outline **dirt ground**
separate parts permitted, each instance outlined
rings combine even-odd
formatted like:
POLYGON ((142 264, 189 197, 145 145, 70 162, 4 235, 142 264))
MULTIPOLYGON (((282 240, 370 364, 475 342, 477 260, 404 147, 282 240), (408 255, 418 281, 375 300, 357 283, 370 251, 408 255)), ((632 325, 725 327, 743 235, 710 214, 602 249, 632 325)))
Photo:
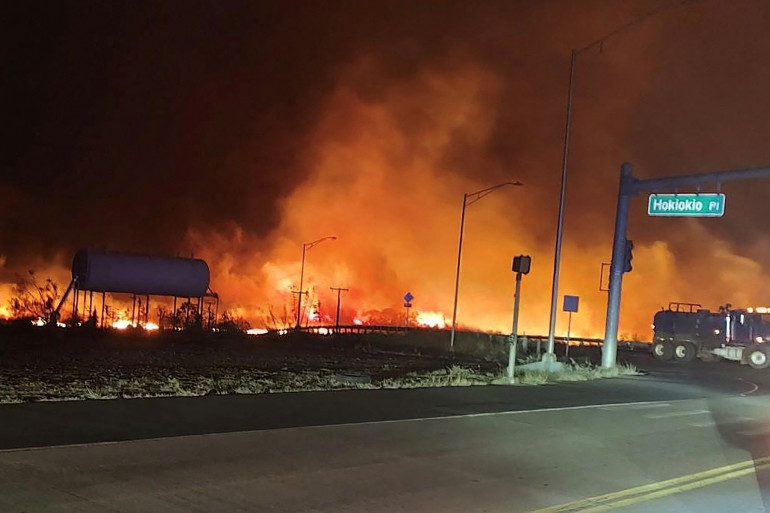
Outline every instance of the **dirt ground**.
POLYGON ((409 349, 408 336, 394 335, 387 341, 380 335, 350 335, 330 336, 295 334, 252 337, 238 334, 199 332, 146 333, 140 330, 117 331, 80 328, 39 328, 27 326, 0 326, 0 402, 23 402, 27 401, 240 393, 259 393, 358 387, 420 386, 489 383, 501 374, 504 363, 497 358, 463 356, 446 352, 409 349), (393 344, 393 336, 402 337, 393 344))

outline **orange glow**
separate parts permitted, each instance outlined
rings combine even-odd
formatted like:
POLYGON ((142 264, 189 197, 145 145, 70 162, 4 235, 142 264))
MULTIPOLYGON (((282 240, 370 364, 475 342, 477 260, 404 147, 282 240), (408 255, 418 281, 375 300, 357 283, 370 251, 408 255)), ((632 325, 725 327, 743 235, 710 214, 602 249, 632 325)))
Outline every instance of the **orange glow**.
POLYGON ((122 319, 121 319, 112 323, 112 327, 119 330, 123 330, 128 328, 129 327, 136 327, 136 323, 132 324, 130 320, 122 319))
POLYGON ((434 328, 444 329, 446 326, 446 320, 444 314, 437 312, 418 312, 416 316, 416 321, 419 326, 434 328))
POLYGON ((139 327, 149 332, 158 331, 159 327, 156 323, 150 322, 138 324, 135 322, 132 324, 130 320, 126 319, 118 319, 112 323, 112 328, 120 330, 124 330, 130 327, 134 328, 139 327))
MULTIPOLYGON (((387 81, 371 95, 360 94, 355 84, 375 84, 381 70, 376 59, 364 57, 342 69, 337 86, 330 92, 303 149, 306 177, 279 204, 280 221, 273 231, 260 238, 234 223, 212 230, 189 230, 186 249, 210 262, 213 288, 221 294, 226 309, 237 308, 254 326, 274 329, 289 328, 294 324, 303 243, 331 234, 338 238, 307 250, 303 305, 320 305, 320 314, 310 311, 309 326, 333 322, 337 298, 328 287, 349 287, 342 297, 342 325, 404 324, 403 295, 409 290, 415 295, 413 312, 437 312, 419 324, 440 326, 440 315, 446 325, 452 309, 461 197, 465 194, 510 179, 522 178, 526 186, 502 188, 467 208, 457 320, 459 328, 510 333, 514 276, 510 269, 512 255, 524 253, 533 256, 532 272, 523 279, 519 327, 521 334, 546 335, 548 326, 558 183, 530 183, 486 152, 494 141, 499 103, 504 98, 499 77, 480 66, 458 59, 450 70, 429 67, 402 81, 387 81), (456 142, 461 141, 468 161, 453 166, 452 157, 456 142), (492 170, 487 178, 474 174, 481 168, 492 170)), ((763 301, 761 265, 738 254, 695 221, 680 220, 682 235, 710 251, 700 251, 697 260, 684 260, 667 241, 637 240, 633 271, 624 277, 620 337, 649 340, 652 315, 670 301, 693 301, 705 304, 749 304, 763 301), (707 283, 692 276, 711 276, 707 283)), ((580 295, 580 311, 572 316, 573 337, 603 337, 607 294, 598 290, 600 264, 611 257, 614 200, 591 205, 592 218, 584 223, 566 223, 559 294, 580 295)), ((521 162, 529 168, 557 177, 553 162, 546 159, 521 162)), ((567 313, 558 311, 556 335, 563 338, 567 327, 567 313)))
MULTIPOLYGON (((544 336, 548 330, 561 135, 538 148, 538 158, 522 152, 521 161, 501 159, 488 150, 500 146, 500 106, 511 99, 507 84, 495 72, 459 54, 448 66, 427 66, 405 77, 390 77, 385 65, 364 54, 339 68, 339 74, 301 140, 299 162, 301 177, 275 206, 278 223, 267 233, 231 222, 208 228, 190 226, 179 252, 205 259, 211 268, 211 286, 222 298, 220 313, 226 310, 249 321, 255 330, 275 330, 282 334, 294 326, 303 244, 331 234, 338 238, 307 250, 304 275, 303 318, 311 326, 334 323, 337 297, 329 287, 350 288, 341 297, 341 325, 404 325, 403 295, 409 290, 415 295, 413 315, 420 326, 446 328, 452 311, 460 210, 463 194, 520 177, 526 186, 501 188, 468 208, 465 226, 457 320, 459 328, 510 333, 515 278, 511 270, 511 256, 523 253, 532 255, 532 272, 523 278, 519 333, 544 336), (549 176, 534 184, 516 174, 516 168, 527 168, 532 177, 549 176)), ((735 305, 762 304, 766 297, 764 273, 760 260, 742 255, 697 220, 677 219, 677 236, 697 250, 696 259, 678 244, 652 236, 636 239, 634 270, 624 276, 620 338, 649 340, 652 315, 670 301, 693 301, 711 308, 729 302, 735 305)), ((580 296, 580 311, 572 316, 572 337, 603 338, 607 294, 598 290, 600 264, 610 260, 616 185, 581 178, 597 191, 583 219, 573 210, 565 227, 559 295, 571 294, 580 296)), ((71 255, 59 255, 51 262, 28 262, 41 278, 51 276, 65 289, 71 255)), ((567 328, 567 313, 558 311, 556 336, 563 338, 567 328)), ((750 254, 766 255, 768 242, 758 237, 750 254)), ((7 315, 7 289, 1 289, 0 315, 7 315)), ((120 318, 112 326, 125 330, 131 322, 120 318)), ((634 219, 650 235, 650 220, 634 219)), ((632 207, 637 214, 644 209, 637 198, 632 207)), ((571 192, 571 202, 581 195, 571 192)), ((516 109, 527 110, 526 101, 516 109)))

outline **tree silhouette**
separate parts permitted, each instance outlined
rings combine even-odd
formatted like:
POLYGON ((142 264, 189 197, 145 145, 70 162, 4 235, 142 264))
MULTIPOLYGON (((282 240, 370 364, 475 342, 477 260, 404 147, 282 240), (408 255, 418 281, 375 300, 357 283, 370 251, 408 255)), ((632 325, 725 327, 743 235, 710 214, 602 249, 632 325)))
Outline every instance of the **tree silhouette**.
POLYGON ((13 288, 13 296, 10 301, 11 310, 14 317, 19 318, 41 319, 47 323, 55 309, 60 295, 57 284, 51 278, 47 278, 43 284, 39 283, 34 270, 28 270, 27 276, 17 274, 17 281, 13 288))

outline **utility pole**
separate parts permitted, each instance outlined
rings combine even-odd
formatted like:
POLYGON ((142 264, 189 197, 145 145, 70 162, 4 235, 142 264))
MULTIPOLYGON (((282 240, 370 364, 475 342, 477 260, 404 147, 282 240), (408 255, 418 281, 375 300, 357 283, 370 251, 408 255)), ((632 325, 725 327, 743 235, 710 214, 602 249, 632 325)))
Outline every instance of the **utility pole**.
POLYGON ((306 254, 307 250, 327 240, 336 240, 336 236, 327 236, 308 243, 303 243, 302 251, 301 268, 300 283, 299 290, 295 292, 298 296, 297 306, 296 325, 297 330, 301 329, 302 313, 302 294, 307 292, 303 291, 304 283, 304 274, 306 254))
POLYGON ((633 176, 633 168, 629 162, 621 165, 619 189, 613 243, 612 260, 610 266, 610 281, 605 330, 605 335, 602 353, 602 368, 613 368, 616 364, 618 327, 626 240, 630 199, 641 192, 654 192, 663 189, 676 190, 685 186, 699 186, 704 184, 715 183, 719 186, 722 182, 770 177, 770 167, 705 173, 672 177, 657 178, 640 180, 633 176))
POLYGON ((348 288, 344 288, 330 287, 330 289, 337 292, 337 302, 335 322, 335 333, 339 334, 340 322, 340 314, 341 296, 341 292, 345 291, 346 292, 350 290, 348 288))

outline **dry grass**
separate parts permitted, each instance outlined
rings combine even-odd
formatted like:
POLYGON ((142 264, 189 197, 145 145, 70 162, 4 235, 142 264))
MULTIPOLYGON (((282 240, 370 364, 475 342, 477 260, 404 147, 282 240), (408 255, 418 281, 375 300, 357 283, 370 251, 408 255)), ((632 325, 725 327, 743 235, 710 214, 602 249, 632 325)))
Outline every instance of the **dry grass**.
MULTIPOLYGON (((147 373, 124 377, 70 379, 30 378, 0 379, 0 403, 15 403, 33 401, 59 401, 66 400, 134 398, 272 393, 345 389, 390 389, 486 385, 508 383, 507 379, 497 374, 454 365, 445 369, 421 372, 410 372, 400 376, 381 378, 362 383, 351 383, 340 381, 333 371, 326 369, 299 372, 283 371, 237 370, 221 371, 215 376, 189 374, 173 376, 162 373, 147 373)), ((518 383, 532 385, 563 381, 585 381, 617 376, 638 374, 634 366, 623 365, 607 370, 589 365, 572 363, 565 372, 523 371, 517 373, 518 383)))
POLYGON ((551 382, 577 382, 616 377, 638 375, 640 374, 635 366, 631 364, 622 363, 611 369, 607 369, 589 364, 578 364, 574 363, 567 365, 565 370, 560 372, 548 372, 540 370, 536 370, 532 371, 524 370, 517 372, 518 382, 522 384, 533 385, 539 385, 551 382))
POLYGON ((544 371, 524 371, 520 373, 517 373, 518 383, 528 385, 541 385, 547 383, 552 375, 544 371))
POLYGON ((493 383, 498 376, 488 373, 480 373, 470 369, 452 365, 448 369, 434 371, 426 373, 410 373, 404 376, 400 377, 387 378, 377 383, 373 383, 368 388, 408 388, 431 387, 486 385, 493 383))

